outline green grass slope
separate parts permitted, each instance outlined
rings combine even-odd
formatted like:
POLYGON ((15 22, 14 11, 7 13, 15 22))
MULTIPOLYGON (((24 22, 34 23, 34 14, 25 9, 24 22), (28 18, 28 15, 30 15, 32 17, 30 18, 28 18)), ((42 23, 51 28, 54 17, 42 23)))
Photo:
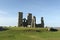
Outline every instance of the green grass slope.
POLYGON ((43 28, 39 28, 41 29, 37 28, 32 28, 34 29, 30 28, 18 28, 14 27, 16 28, 12 27, 14 28, 9 28, 9 30, 5 31, 0 31, 0 40, 60 40, 60 31, 55 32, 43 31, 47 29, 43 28), (34 30, 44 30, 40 32, 31 31, 33 32, 25 32, 20 30, 26 30, 24 29, 29 30, 29 29, 34 30))

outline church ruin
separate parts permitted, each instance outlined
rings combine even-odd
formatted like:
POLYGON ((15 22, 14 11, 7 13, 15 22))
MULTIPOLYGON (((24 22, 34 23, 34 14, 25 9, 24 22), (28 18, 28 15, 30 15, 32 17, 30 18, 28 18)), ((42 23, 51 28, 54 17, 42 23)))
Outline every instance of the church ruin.
POLYGON ((28 19, 24 18, 23 17, 23 12, 18 12, 18 27, 29 27, 33 28, 37 27, 44 28, 44 21, 42 16, 41 19, 41 24, 36 24, 36 17, 31 15, 33 14, 32 13, 28 13, 27 18, 28 19))

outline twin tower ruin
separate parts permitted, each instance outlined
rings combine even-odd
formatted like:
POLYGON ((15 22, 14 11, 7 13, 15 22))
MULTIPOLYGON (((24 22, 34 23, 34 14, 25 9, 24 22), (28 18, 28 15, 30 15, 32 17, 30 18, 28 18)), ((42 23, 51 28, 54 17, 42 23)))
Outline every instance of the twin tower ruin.
POLYGON ((44 28, 44 21, 42 16, 41 19, 41 24, 36 24, 36 17, 34 15, 33 17, 31 13, 28 13, 27 18, 28 19, 24 18, 23 17, 23 12, 18 12, 18 27, 35 27, 33 28, 37 27, 41 27, 44 28))

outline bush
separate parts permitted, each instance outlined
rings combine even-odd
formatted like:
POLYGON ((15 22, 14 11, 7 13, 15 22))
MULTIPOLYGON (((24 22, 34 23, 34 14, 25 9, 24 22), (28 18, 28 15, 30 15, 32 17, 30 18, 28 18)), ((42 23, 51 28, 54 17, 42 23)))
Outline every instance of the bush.
POLYGON ((19 31, 30 32, 42 32, 47 31, 47 28, 25 28, 22 30, 19 31))
POLYGON ((9 29, 8 28, 0 27, 0 31, 4 31, 9 29))
POLYGON ((18 27, 10 27, 9 30, 15 31, 26 32, 44 32, 48 31, 48 28, 30 28, 18 27))
POLYGON ((59 31, 57 29, 51 28, 50 27, 50 31, 59 31))

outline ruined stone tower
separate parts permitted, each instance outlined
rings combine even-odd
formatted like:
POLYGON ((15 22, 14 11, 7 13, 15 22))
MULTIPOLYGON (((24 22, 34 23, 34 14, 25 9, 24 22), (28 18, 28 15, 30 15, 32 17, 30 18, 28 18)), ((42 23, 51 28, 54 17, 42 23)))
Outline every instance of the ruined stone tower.
POLYGON ((32 17, 31 27, 34 27, 35 29, 36 23, 36 18, 37 17, 33 16, 32 17))
POLYGON ((38 28, 44 28, 44 20, 42 16, 41 18, 41 24, 36 24, 36 17, 34 15, 33 17, 31 13, 28 13, 27 18, 28 19, 24 18, 23 17, 23 12, 18 12, 18 27, 23 27, 21 26, 26 27, 32 27, 33 28, 38 27, 36 28, 40 27, 38 28))
POLYGON ((32 18, 32 14, 30 13, 28 13, 27 18, 27 24, 31 26, 32 18))
POLYGON ((23 12, 18 12, 18 27, 21 27, 23 24, 23 12))
POLYGON ((41 27, 45 28, 44 27, 44 21, 42 16, 41 18, 41 27))

